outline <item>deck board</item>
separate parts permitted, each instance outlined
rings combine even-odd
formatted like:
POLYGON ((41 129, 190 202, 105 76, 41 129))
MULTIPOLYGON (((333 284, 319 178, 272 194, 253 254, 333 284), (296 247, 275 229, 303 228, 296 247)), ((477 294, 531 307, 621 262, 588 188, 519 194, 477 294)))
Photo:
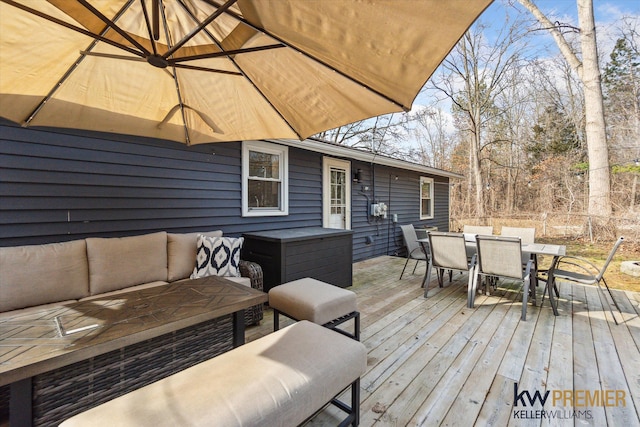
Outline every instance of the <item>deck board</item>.
MULTIPOLYGON (((616 315, 621 324, 616 326, 607 305, 607 297, 595 288, 560 282, 559 317, 554 316, 547 298, 541 307, 528 306, 526 321, 520 321, 521 301, 519 286, 514 283, 502 283, 491 296, 478 295, 473 310, 466 307, 467 275, 454 274, 454 281, 438 289, 434 274, 426 300, 420 285, 426 266, 421 262, 413 276, 411 262, 402 280, 398 278, 405 260, 397 257, 381 257, 354 264, 354 285, 350 289, 356 292, 361 316, 361 338, 368 351, 368 369, 361 381, 361 425, 366 426, 500 426, 640 426, 640 294, 627 291, 612 291, 623 312, 616 315), (620 390, 625 393, 625 406, 592 406, 580 407, 552 405, 552 392, 566 390, 620 390), (528 391, 532 399, 537 390, 541 396, 550 391, 545 407, 538 401, 514 407, 514 383, 518 384, 519 392, 528 391), (553 414, 553 419, 516 418, 516 411, 543 410, 553 414), (573 418, 573 409, 582 411, 581 418, 573 418)), ((342 413, 330 406, 307 424, 311 426, 335 426, 342 413)), ((248 328, 246 336, 249 341, 271 332, 273 314, 267 309, 261 325, 248 328)), ((539 304, 543 286, 537 288, 539 304)))

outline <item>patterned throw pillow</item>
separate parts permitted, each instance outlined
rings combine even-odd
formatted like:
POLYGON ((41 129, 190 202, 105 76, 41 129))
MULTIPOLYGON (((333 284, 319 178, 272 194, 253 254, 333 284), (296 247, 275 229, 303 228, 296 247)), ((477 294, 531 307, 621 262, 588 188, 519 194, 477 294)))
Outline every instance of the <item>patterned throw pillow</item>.
POLYGON ((240 276, 239 266, 240 258, 240 253, 243 242, 243 238, 216 237, 210 237, 203 235, 198 235, 197 240, 197 248, 196 265, 190 278, 192 279, 215 275, 219 276, 236 277, 240 276))

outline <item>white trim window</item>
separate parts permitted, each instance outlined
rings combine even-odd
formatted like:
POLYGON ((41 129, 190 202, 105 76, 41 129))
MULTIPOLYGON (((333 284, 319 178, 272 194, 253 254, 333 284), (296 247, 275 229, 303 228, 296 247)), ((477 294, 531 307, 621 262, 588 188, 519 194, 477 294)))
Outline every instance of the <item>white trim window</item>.
POLYGON ((269 216, 288 215, 288 147, 259 141, 244 141, 242 149, 242 216, 269 216))
POLYGON ((420 177, 420 219, 432 219, 434 216, 434 182, 433 178, 424 177, 420 177))

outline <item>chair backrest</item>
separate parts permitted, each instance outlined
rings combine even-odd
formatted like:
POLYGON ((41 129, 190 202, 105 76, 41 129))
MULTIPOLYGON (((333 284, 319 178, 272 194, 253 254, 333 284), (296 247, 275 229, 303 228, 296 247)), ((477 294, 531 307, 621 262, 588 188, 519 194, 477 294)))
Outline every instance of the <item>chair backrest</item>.
POLYGON ((523 278, 521 247, 521 240, 517 237, 489 236, 482 235, 476 236, 478 258, 477 263, 479 273, 498 276, 521 279, 523 278))
POLYGON ((527 228, 513 227, 503 226, 501 230, 501 235, 509 237, 520 237, 522 243, 530 244, 535 242, 535 228, 527 228))
POLYGON ((417 241, 417 237, 415 229, 411 223, 406 225, 401 225, 401 228, 405 245, 407 248, 408 256, 416 250, 420 248, 419 244, 417 241))
POLYGON ((613 258, 619 246, 623 243, 624 239, 624 237, 620 236, 614 245, 608 257, 603 266, 596 277, 596 280, 600 281, 602 278, 609 264, 613 258))
POLYGON ((492 235, 493 233, 493 227, 491 226, 478 226, 464 225, 463 229, 463 233, 468 234, 488 235, 492 235))
POLYGON ((428 233, 429 237, 431 257, 432 265, 436 267, 453 269, 458 270, 467 270, 469 267, 465 245, 464 235, 460 233, 436 232, 433 231, 428 233))
POLYGON ((428 237, 428 230, 424 228, 416 228, 414 225, 414 230, 418 239, 427 239, 428 237))

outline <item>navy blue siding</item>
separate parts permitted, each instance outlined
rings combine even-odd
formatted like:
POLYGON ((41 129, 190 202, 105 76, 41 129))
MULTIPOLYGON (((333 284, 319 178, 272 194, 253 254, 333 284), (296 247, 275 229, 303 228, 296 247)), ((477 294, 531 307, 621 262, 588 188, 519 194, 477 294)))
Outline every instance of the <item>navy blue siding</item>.
POLYGON ((447 178, 431 176, 435 180, 434 191, 434 219, 420 220, 420 176, 428 176, 417 172, 384 166, 353 162, 352 166, 354 170, 359 168, 362 172, 362 183, 354 183, 352 190, 352 228, 354 232, 354 260, 360 260, 382 255, 406 255, 400 225, 411 224, 418 226, 437 226, 439 230, 447 231, 449 222, 449 195, 447 178), (369 204, 380 202, 387 203, 388 215, 387 219, 376 218, 369 215, 369 204), (397 223, 392 222, 393 214, 397 215, 397 223), (367 238, 373 242, 367 244, 367 238))
MULTIPOLYGON (((176 143, 114 135, 79 132, 75 134, 22 128, 0 124, 0 246, 47 243, 96 236, 108 237, 140 234, 163 230, 179 232, 219 229, 232 236, 248 232, 322 225, 322 154, 289 147, 289 215, 280 217, 260 217, 242 218, 241 213, 241 142, 208 144, 189 147, 176 143)), ((352 218, 354 261, 386 254, 404 254, 399 225, 408 223, 448 227, 448 179, 435 177, 435 220, 419 221, 419 173, 395 168, 352 161, 352 170, 362 169, 363 182, 352 186, 352 218), (369 217, 369 205, 375 201, 387 203, 390 215, 386 220, 369 217), (392 213, 398 214, 398 224, 393 224, 392 213), (365 243, 369 236, 373 243, 365 243)))

